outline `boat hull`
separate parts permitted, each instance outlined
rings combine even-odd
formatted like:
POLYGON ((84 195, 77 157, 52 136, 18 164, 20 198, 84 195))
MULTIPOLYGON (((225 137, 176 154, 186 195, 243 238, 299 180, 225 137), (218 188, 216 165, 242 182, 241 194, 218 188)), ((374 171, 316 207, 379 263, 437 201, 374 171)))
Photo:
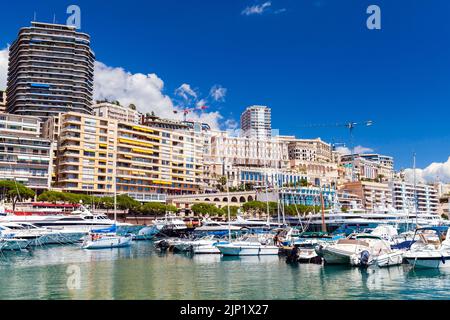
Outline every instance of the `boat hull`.
POLYGON ((269 246, 247 245, 236 245, 230 244, 232 245, 218 245, 217 247, 224 256, 250 256, 273 255, 278 255, 279 251, 279 248, 275 246, 269 246))
POLYGON ((92 250, 97 249, 101 249, 120 248, 127 247, 131 245, 132 239, 129 237, 107 237, 105 238, 93 241, 89 241, 83 245, 83 249, 92 250))
POLYGON ((322 257, 327 264, 350 264, 350 259, 353 254, 354 253, 349 253, 341 251, 330 249, 332 248, 324 248, 322 252, 322 257))

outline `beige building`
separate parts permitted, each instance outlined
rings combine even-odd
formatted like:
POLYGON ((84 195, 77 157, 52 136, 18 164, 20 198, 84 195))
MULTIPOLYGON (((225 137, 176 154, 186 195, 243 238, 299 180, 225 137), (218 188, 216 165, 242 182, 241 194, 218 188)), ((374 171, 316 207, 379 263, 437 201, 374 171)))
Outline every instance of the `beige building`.
POLYGON ((94 194, 111 194, 114 190, 114 176, 117 176, 117 190, 119 194, 127 194, 140 201, 165 201, 167 195, 192 194, 202 189, 204 185, 202 177, 203 169, 203 140, 202 133, 181 125, 177 127, 165 128, 156 124, 165 122, 155 120, 152 127, 148 125, 142 125, 75 113, 66 113, 52 119, 46 123, 46 134, 51 137, 58 136, 58 148, 57 157, 55 187, 71 192, 90 192, 94 194))
POLYGON ((284 138, 288 141, 288 150, 290 165, 290 169, 296 172, 302 173, 307 176, 309 182, 315 185, 321 186, 328 185, 335 185, 338 178, 337 164, 333 160, 333 155, 332 146, 319 138, 315 139, 295 139, 295 137, 288 137, 284 138))
POLYGON ((99 102, 93 106, 93 110, 95 115, 99 117, 107 118, 113 120, 117 120, 120 122, 127 122, 134 123, 138 124, 140 122, 141 114, 137 111, 135 107, 131 106, 126 107, 119 104, 112 103, 108 102, 99 102))
POLYGON ((392 206, 393 201, 392 196, 392 192, 390 186, 386 183, 381 183, 362 181, 356 182, 349 182, 339 187, 339 191, 348 193, 353 194, 359 197, 362 201, 363 207, 370 211, 370 210, 374 210, 378 207, 383 206, 392 206))
POLYGON ((393 180, 394 176, 394 161, 392 157, 376 154, 357 154, 353 155, 341 155, 339 163, 345 170, 345 177, 348 181, 352 181, 352 172, 357 179, 365 179, 380 182, 389 182, 393 180))

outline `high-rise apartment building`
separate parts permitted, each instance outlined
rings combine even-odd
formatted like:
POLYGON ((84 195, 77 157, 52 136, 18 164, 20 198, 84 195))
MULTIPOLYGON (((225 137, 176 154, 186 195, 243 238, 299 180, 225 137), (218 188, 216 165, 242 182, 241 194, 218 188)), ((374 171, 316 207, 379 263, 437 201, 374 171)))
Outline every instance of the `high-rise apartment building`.
POLYGON ((268 139, 272 136, 271 117, 271 109, 265 106, 251 106, 244 111, 241 116, 241 126, 242 136, 249 138, 260 139, 268 139))
POLYGON ((400 181, 392 181, 390 184, 393 196, 393 207, 396 209, 401 211, 408 210, 412 212, 427 213, 435 214, 438 212, 439 202, 438 191, 434 186, 422 184, 413 184, 400 181))
POLYGON ((0 180, 9 180, 19 182, 34 190, 36 193, 40 193, 48 189, 50 185, 50 179, 52 164, 52 159, 51 140, 40 138, 40 130, 41 122, 36 118, 17 115, 5 114, 0 114, 0 180))
POLYGON ((0 91, 0 113, 5 113, 6 111, 6 91, 0 91))
POLYGON ((92 114, 94 67, 95 56, 90 47, 90 35, 76 31, 75 27, 63 25, 36 22, 32 22, 31 27, 21 28, 18 37, 10 47, 7 92, 7 109, 8 113, 37 116, 44 119, 62 112, 76 112, 88 114, 92 114))

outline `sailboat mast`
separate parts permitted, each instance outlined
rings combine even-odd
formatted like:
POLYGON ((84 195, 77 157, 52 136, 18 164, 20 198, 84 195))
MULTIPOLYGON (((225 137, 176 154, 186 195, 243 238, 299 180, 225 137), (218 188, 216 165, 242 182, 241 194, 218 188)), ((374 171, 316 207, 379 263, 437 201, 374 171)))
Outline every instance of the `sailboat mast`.
POLYGON ((327 232, 325 220, 325 209, 324 198, 322 188, 321 186, 320 193, 321 202, 322 216, 322 232, 327 232))
POLYGON ((416 227, 417 229, 418 219, 418 212, 417 195, 416 176, 416 154, 414 151, 413 158, 413 169, 414 173, 413 176, 414 200, 414 209, 416 217, 416 227))
POLYGON ((228 177, 226 182, 227 188, 227 200, 228 206, 227 204, 228 212, 228 234, 229 240, 231 243, 231 218, 230 201, 230 192, 229 190, 228 177))

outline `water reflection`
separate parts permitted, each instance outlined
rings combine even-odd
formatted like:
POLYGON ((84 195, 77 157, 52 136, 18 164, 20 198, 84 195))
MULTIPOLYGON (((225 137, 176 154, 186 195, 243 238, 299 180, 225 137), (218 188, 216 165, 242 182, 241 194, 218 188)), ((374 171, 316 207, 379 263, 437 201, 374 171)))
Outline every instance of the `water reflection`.
POLYGON ((376 268, 361 269, 344 266, 325 266, 313 264, 287 264, 284 258, 273 256, 265 256, 223 257, 219 255, 188 255, 167 253, 163 254, 155 251, 151 243, 136 243, 130 248, 107 250, 86 251, 75 245, 62 247, 39 248, 30 252, 8 254, 1 260, 0 269, 0 299, 192 299, 196 300, 213 299, 449 299, 448 289, 450 285, 450 270, 411 270, 410 266, 400 266, 382 269, 376 268), (66 269, 73 264, 79 265, 81 273, 81 290, 68 290, 66 269))

